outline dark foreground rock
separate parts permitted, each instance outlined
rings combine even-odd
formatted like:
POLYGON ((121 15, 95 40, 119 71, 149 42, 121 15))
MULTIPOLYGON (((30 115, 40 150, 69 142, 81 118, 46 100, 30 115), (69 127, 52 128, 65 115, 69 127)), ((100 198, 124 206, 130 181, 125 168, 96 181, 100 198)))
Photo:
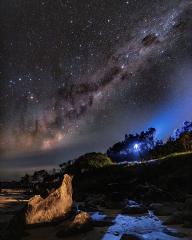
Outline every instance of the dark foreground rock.
POLYGON ((1 215, 0 222, 0 238, 1 240, 5 240, 20 239, 20 238, 23 234, 25 225, 24 211, 23 207, 21 210, 16 213, 11 214, 1 215))
POLYGON ((128 201, 128 202, 125 208, 122 209, 122 213, 125 214, 131 215, 134 214, 132 215, 137 214, 144 214, 148 212, 147 208, 144 207, 144 206, 133 201, 128 201))
POLYGON ((183 213, 183 217, 184 219, 192 224, 192 198, 188 198, 190 199, 186 199, 184 206, 183 213))
POLYGON ((136 234, 123 234, 120 240, 142 240, 144 239, 140 236, 136 234))
POLYGON ((56 235, 60 238, 64 238, 64 237, 73 235, 81 233, 86 232, 92 229, 92 227, 93 227, 91 218, 89 214, 85 212, 81 212, 77 214, 72 221, 67 221, 62 224, 61 228, 62 229, 58 231, 56 235))
POLYGON ((25 212, 26 204, 25 200, 27 200, 27 196, 24 195, 24 193, 13 189, 12 191, 10 188, 8 193, 5 192, 5 191, 1 193, 0 202, 0 239, 3 240, 8 240, 19 239, 23 236, 24 232, 25 224, 25 212))
MULTIPOLYGON (((173 208, 174 204, 172 202, 172 208, 171 206, 169 210, 173 209, 172 210, 172 214, 168 217, 164 223, 164 225, 168 225, 183 224, 184 227, 188 227, 191 228, 192 226, 192 198, 187 198, 189 199, 186 199, 185 203, 184 203, 182 208, 179 208, 174 211, 173 208)), ((156 214, 159 212, 155 212, 156 214)))
POLYGON ((28 224, 38 224, 54 222, 55 221, 66 216, 69 212, 71 210, 72 204, 72 177, 66 174, 60 187, 50 194, 44 199, 39 195, 35 196, 30 199, 28 203, 28 207, 25 216, 27 225, 28 224))
POLYGON ((115 220, 111 217, 107 217, 101 220, 93 221, 93 226, 98 227, 105 227, 110 226, 114 224, 113 220, 115 220))
POLYGON ((184 219, 182 213, 183 212, 176 212, 174 213, 165 220, 163 224, 166 225, 175 225, 182 224, 184 223, 184 219))
POLYGON ((165 202, 163 203, 154 203, 150 204, 149 208, 153 211, 155 215, 160 216, 169 216, 173 214, 174 214, 180 210, 181 210, 182 206, 182 203, 172 202, 165 202))

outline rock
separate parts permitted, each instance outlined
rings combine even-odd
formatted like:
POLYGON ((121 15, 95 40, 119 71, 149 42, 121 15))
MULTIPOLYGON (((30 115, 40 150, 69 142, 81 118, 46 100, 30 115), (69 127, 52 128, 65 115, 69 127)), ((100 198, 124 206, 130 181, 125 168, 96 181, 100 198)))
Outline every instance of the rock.
POLYGON ((140 185, 135 186, 135 195, 141 196, 140 197, 143 201, 147 201, 151 202, 152 201, 156 202, 161 201, 166 201, 172 199, 174 200, 170 193, 165 191, 162 189, 157 187, 157 186, 149 184, 145 184, 145 185, 140 184, 140 185))
POLYGON ((112 234, 115 236, 119 236, 119 232, 117 231, 116 231, 112 234))
POLYGON ((113 201, 109 200, 108 202, 107 200, 106 207, 108 209, 117 209, 122 208, 122 203, 121 202, 113 201))
POLYGON ((184 220, 183 217, 182 212, 177 212, 167 218, 167 220, 165 220, 163 224, 166 225, 173 225, 182 224, 184 220))
POLYGON ((90 215, 86 212, 81 212, 77 214, 72 221, 65 222, 62 226, 62 229, 59 231, 58 231, 56 235, 61 238, 68 236, 73 235, 80 233, 86 232, 92 229, 93 225, 92 226, 92 221, 90 215))
POLYGON ((137 234, 123 234, 120 240, 142 240, 143 238, 137 234))
POLYGON ((90 195, 86 197, 85 204, 85 209, 83 209, 84 211, 93 212, 98 210, 98 206, 102 206, 100 205, 104 206, 105 204, 105 199, 104 195, 98 194, 90 194, 90 195))
POLYGON ((19 239, 23 236, 24 232, 25 225, 24 210, 25 209, 21 209, 21 210, 15 213, 11 214, 5 214, 1 215, 0 220, 0 239, 2 240, 6 240, 19 239))
POLYGON ((125 214, 143 214, 147 213, 147 210, 144 206, 140 205, 137 203, 133 201, 128 201, 128 203, 126 207, 122 209, 122 213, 125 214))
POLYGON ((20 192, 13 189, 9 189, 6 193, 6 191, 2 191, 0 198, 0 239, 3 240, 8 240, 19 239, 24 235, 25 223, 25 214, 26 202, 27 198, 26 197, 22 191, 20 192))
POLYGON ((186 228, 192 228, 192 222, 186 221, 184 221, 183 227, 186 228))
POLYGON ((29 224, 38 224, 52 222, 57 220, 60 218, 64 217, 70 210, 72 206, 72 177, 66 174, 60 187, 50 194, 44 199, 40 196, 35 196, 29 200, 28 205, 28 207, 25 215, 26 223, 29 224))
MULTIPOLYGON (((185 202, 183 208, 178 208, 181 210, 179 211, 173 211, 173 209, 172 210, 173 214, 163 223, 169 225, 180 224, 184 223, 184 227, 192 227, 192 198, 187 198, 185 202)), ((170 209, 174 207, 172 206, 170 209)), ((158 215, 156 212, 155 213, 158 215)))
POLYGON ((188 200, 187 198, 184 204, 183 214, 184 220, 185 220, 192 223, 192 198, 188 198, 188 200))
POLYGON ((104 227, 113 225, 115 223, 113 222, 114 218, 112 217, 105 217, 104 219, 100 220, 94 220, 93 222, 93 226, 98 227, 104 227))
POLYGON ((168 216, 173 214, 178 211, 181 205, 178 203, 171 202, 169 203, 154 203, 150 204, 149 208, 153 211, 155 215, 160 216, 168 216))
POLYGON ((114 217, 110 217, 105 215, 104 213, 100 212, 93 212, 91 215, 92 223, 93 221, 93 226, 98 227, 102 227, 109 226, 113 225, 114 221, 114 217))
POLYGON ((171 231, 167 229, 163 229, 165 230, 162 232, 166 233, 166 234, 176 238, 183 238, 188 236, 186 233, 174 231, 171 231))
POLYGON ((117 209, 122 208, 123 204, 121 198, 122 200, 122 197, 120 193, 118 192, 114 192, 110 193, 107 197, 106 202, 105 206, 106 204, 106 208, 111 209, 117 209))

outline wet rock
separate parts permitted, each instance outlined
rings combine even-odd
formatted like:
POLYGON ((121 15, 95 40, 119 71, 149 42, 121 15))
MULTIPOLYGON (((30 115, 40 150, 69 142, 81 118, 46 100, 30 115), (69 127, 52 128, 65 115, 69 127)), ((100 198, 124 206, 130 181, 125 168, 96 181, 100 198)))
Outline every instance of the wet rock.
POLYGON ((22 210, 15 212, 17 213, 9 214, 5 214, 1 215, 0 220, 0 239, 5 240, 20 239, 24 232, 25 221, 24 214, 24 209, 20 209, 22 210))
POLYGON ((188 228, 192 228, 192 222, 186 221, 184 221, 183 227, 188 228))
POLYGON ((156 202, 163 201, 161 202, 166 201, 173 198, 168 192, 166 192, 162 189, 157 187, 157 186, 149 184, 144 184, 146 185, 139 185, 135 187, 135 194, 141 197, 142 200, 151 202, 152 201, 156 202))
POLYGON ((123 234, 120 240, 142 240, 143 238, 137 234, 123 234))
POLYGON ((143 38, 142 43, 145 47, 148 47, 152 45, 152 44, 156 44, 160 42, 159 41, 156 35, 154 34, 151 34, 147 35, 147 36, 143 38))
POLYGON ((163 224, 166 225, 173 225, 182 224, 184 221, 183 217, 182 212, 177 212, 167 218, 164 222, 163 224))
POLYGON ((106 208, 109 209, 117 209, 122 208, 122 203, 121 202, 113 201, 108 201, 106 205, 106 208))
POLYGON ((29 224, 39 224, 51 222, 58 220, 60 218, 64 217, 70 210, 72 206, 72 177, 66 174, 60 187, 50 194, 44 199, 40 196, 36 196, 34 197, 29 200, 27 210, 25 215, 26 223, 29 224))
POLYGON ((1 201, 0 206, 0 239, 3 240, 8 240, 19 239, 23 236, 24 232, 25 224, 25 214, 26 202, 27 198, 23 192, 17 191, 13 189, 10 189, 6 191, 2 190, 0 198, 1 201))
POLYGON ((122 208, 123 204, 123 201, 119 199, 122 199, 122 197, 120 193, 118 192, 113 192, 107 196, 106 203, 106 208, 111 209, 117 209, 122 208))
POLYGON ((119 236, 119 232, 115 231, 113 234, 113 235, 118 236, 119 236))
POLYGON ((133 201, 128 201, 128 203, 125 208, 122 209, 122 213, 125 214, 144 214, 148 212, 147 208, 144 207, 144 206, 137 203, 133 201))
POLYGON ((168 216, 173 214, 178 211, 181 207, 181 204, 172 202, 168 203, 154 203, 150 204, 149 209, 153 211, 155 215, 162 216, 168 216))
POLYGON ((189 198, 185 201, 184 205, 183 214, 184 219, 187 221, 192 223, 192 198, 189 198))
MULTIPOLYGON (((188 198, 185 202, 183 207, 177 208, 181 211, 173 211, 172 209, 173 214, 163 223, 169 225, 180 224, 184 224, 185 227, 192 227, 192 198, 188 198)), ((156 211, 155 213, 158 215, 156 211)))
POLYGON ((105 196, 100 194, 92 194, 86 198, 85 203, 85 209, 83 209, 89 212, 93 211, 97 211, 98 210, 98 206, 105 206, 105 196))
POLYGON ((92 221, 90 215, 86 212, 81 212, 77 214, 72 221, 68 221, 64 223, 61 227, 63 228, 56 233, 57 237, 64 238, 64 237, 73 235, 81 233, 86 232, 92 229, 93 226, 92 221))
POLYGON ((96 227, 104 227, 113 225, 115 223, 113 222, 114 218, 112 217, 105 217, 104 219, 98 220, 93 220, 93 225, 96 227))
POLYGON ((172 236, 176 238, 183 238, 189 236, 185 233, 181 232, 171 231, 167 229, 164 229, 164 231, 162 231, 168 235, 172 236))

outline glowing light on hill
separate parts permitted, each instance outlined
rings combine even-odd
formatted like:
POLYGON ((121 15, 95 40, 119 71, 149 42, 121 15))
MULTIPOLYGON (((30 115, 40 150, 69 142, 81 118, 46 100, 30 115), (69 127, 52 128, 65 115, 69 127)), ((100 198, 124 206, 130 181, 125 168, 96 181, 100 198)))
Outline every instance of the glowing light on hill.
POLYGON ((139 151, 139 144, 135 143, 137 144, 133 144, 135 145, 133 147, 135 151, 139 151))

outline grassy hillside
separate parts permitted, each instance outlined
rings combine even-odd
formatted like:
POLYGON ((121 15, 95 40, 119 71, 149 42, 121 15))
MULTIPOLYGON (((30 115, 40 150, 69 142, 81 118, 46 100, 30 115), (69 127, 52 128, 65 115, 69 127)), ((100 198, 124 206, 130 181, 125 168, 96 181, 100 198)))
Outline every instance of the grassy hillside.
POLYGON ((110 194, 114 192, 119 192, 119 196, 133 197, 146 200, 149 199, 156 201, 160 200, 181 200, 185 198, 186 194, 192 194, 192 152, 185 153, 175 153, 162 158, 154 162, 131 166, 123 166, 115 164, 74 176, 74 184, 75 196, 90 192, 110 194))

